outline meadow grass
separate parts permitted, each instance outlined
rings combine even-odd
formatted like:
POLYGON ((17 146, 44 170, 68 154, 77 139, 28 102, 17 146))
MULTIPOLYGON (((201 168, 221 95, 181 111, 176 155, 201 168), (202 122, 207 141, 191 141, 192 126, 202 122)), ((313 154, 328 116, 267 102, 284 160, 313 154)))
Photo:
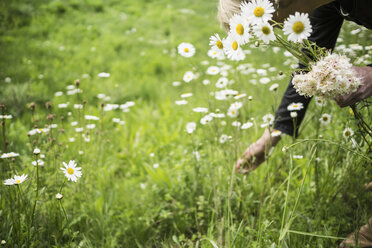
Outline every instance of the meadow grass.
MULTIPOLYGON (((290 247, 335 247, 350 233, 366 223, 372 212, 371 193, 365 190, 363 185, 371 180, 371 156, 350 110, 338 108, 331 100, 323 108, 311 103, 297 141, 287 135, 270 155, 270 159, 248 175, 237 174, 233 165, 247 147, 264 132, 262 117, 266 114, 273 114, 287 85, 295 59, 269 47, 246 47, 249 52, 244 62, 216 61, 207 56, 209 37, 216 32, 223 33, 216 19, 216 1, 119 1, 115 0, 51 1, 38 0, 5 2, 0 3, 0 101, 6 107, 1 114, 10 114, 14 117, 3 123, 0 146, 1 153, 16 152, 20 157, 0 159, 2 180, 21 174, 28 174, 28 179, 16 186, 0 185, 0 239, 6 242, 5 247, 290 247), (227 113, 228 106, 237 100, 217 101, 211 93, 219 90, 214 86, 221 75, 206 75, 206 69, 212 65, 224 66, 229 79, 235 82, 228 87, 251 96, 239 100, 243 105, 237 118, 215 119, 207 125, 201 125, 200 120, 205 114, 192 112, 194 107, 206 107, 212 112, 227 113), (74 159, 84 174, 76 182, 66 181, 60 166, 74 159), (177 55, 176 48, 181 42, 191 42, 196 48, 196 55, 190 59, 177 55), (342 136, 346 127, 353 128, 356 145, 342 136), (233 121, 252 122, 253 126, 245 131, 232 125, 233 121), (194 93, 185 106, 174 104, 186 92, 194 93), (199 76, 189 83, 182 82, 185 71, 192 71, 199 76), (32 154, 35 148, 40 148, 45 166, 31 165, 41 156, 32 154), (332 116, 331 125, 321 125, 319 119, 324 112, 332 116), (134 101, 134 106, 108 110, 111 104, 123 104, 134 101), (191 135, 185 128, 187 122, 197 122, 197 128, 191 135), (49 132, 27 135, 31 129, 49 127, 49 132), (68 95, 66 88, 69 84, 72 90, 81 89, 81 93, 68 95), (272 80, 269 84, 258 83, 263 76, 272 80), (278 91, 268 90, 273 83, 279 83, 278 91), (95 115, 100 120, 86 120, 85 115, 95 115), (98 77, 101 72, 111 73, 107 78, 98 77), (171 86, 173 81, 181 81, 180 87, 171 86), (266 76, 258 73, 256 69, 265 69, 266 76), (58 192, 64 196, 62 200, 55 199, 58 192), (220 141, 222 134, 227 136, 225 143, 220 141), (96 124, 92 130, 85 127, 89 124, 96 124), (202 80, 210 80, 210 85, 204 85, 202 80), (113 118, 120 118, 121 123, 113 122, 113 118), (59 91, 63 91, 63 96, 54 96, 59 91), (82 104, 82 108, 74 108, 74 104, 82 104), (67 108, 57 107, 68 102, 67 108), (75 130, 84 126, 83 133, 75 130)), ((359 65, 371 63, 371 50, 366 49, 372 32, 347 23, 343 28, 336 51, 349 53, 359 65), (357 43, 362 47, 348 46, 357 43)), ((370 106, 359 109, 367 122, 371 123, 370 106)))

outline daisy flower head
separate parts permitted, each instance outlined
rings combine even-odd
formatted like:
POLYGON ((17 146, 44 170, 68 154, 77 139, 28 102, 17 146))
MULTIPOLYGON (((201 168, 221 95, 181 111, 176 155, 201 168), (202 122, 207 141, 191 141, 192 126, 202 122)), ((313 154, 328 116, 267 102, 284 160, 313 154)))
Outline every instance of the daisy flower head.
POLYGON ((300 110, 304 108, 303 103, 292 103, 288 105, 287 110, 290 111, 295 111, 300 110))
POLYGON ((244 2, 241 4, 241 8, 242 14, 248 23, 252 24, 256 24, 264 22, 269 22, 267 21, 271 20, 273 14, 275 10, 272 3, 270 1, 266 0, 254 0, 248 3, 244 2))
POLYGON ((316 105, 322 107, 326 105, 326 100, 322 97, 315 97, 315 101, 316 105))
POLYGON ((208 51, 208 56, 214 59, 220 60, 224 60, 225 59, 225 55, 223 51, 222 49, 222 51, 218 51, 211 49, 209 50, 208 51))
POLYGON ((272 125, 274 122, 274 115, 270 114, 267 114, 262 117, 262 118, 265 124, 266 123, 270 125, 272 125))
POLYGON ((233 118, 237 117, 239 112, 238 113, 238 109, 233 108, 229 108, 227 114, 229 117, 233 118))
POLYGON ((265 43, 267 44, 271 41, 274 41, 276 38, 274 34, 273 27, 267 22, 263 22, 265 23, 259 23, 254 26, 253 29, 254 34, 261 40, 265 43))
POLYGON ((271 132, 271 136, 274 137, 276 137, 281 136, 282 132, 278 130, 273 130, 275 131, 271 132))
POLYGON ((64 173, 66 177, 69 181, 77 182, 77 178, 82 176, 81 167, 76 167, 77 165, 74 160, 70 160, 68 164, 67 165, 64 161, 63 164, 65 166, 60 168, 64 173))
POLYGON ((249 25, 247 21, 240 15, 235 14, 230 20, 229 24, 230 28, 230 35, 232 35, 240 45, 246 44, 249 40, 251 36, 249 32, 249 25))
POLYGON ((328 125, 329 124, 331 120, 331 116, 328 114, 323 114, 319 120, 320 120, 321 124, 326 125, 328 125))
POLYGON ((186 71, 183 77, 183 80, 187 83, 188 83, 195 78, 195 74, 191 71, 186 71))
POLYGON ((17 184, 18 185, 22 183, 27 179, 28 175, 22 174, 24 175, 19 176, 15 175, 13 181, 14 179, 14 184, 17 184))
POLYGON ((220 72, 220 68, 216 66, 211 66, 207 68, 206 74, 209 75, 215 75, 219 73, 220 72))
POLYGON ((186 129, 187 133, 191 134, 195 131, 196 127, 196 123, 194 122, 190 122, 186 124, 186 129))
POLYGON ((216 33, 210 37, 210 40, 209 45, 211 46, 211 50, 216 52, 217 53, 222 53, 223 55, 223 44, 225 39, 223 38, 222 40, 219 35, 219 34, 216 33))
POLYGON ((236 40, 229 32, 229 34, 225 41, 224 46, 224 51, 226 55, 230 60, 237 61, 244 60, 245 58, 245 54, 241 47, 240 46, 238 40, 236 40))
POLYGON ((352 135, 353 137, 354 131, 350 128, 345 128, 344 132, 343 130, 343 135, 345 139, 349 139, 352 135))
POLYGON ((295 15, 290 15, 284 23, 283 31, 285 35, 288 35, 288 39, 289 41, 298 42, 302 42, 302 40, 307 39, 310 35, 312 31, 312 29, 309 18, 307 13, 302 13, 296 12, 295 15))
POLYGON ((180 44, 179 44, 178 48, 178 52, 181 56, 188 57, 192 57, 195 53, 195 48, 192 44, 188 43, 184 43, 184 42, 180 44))

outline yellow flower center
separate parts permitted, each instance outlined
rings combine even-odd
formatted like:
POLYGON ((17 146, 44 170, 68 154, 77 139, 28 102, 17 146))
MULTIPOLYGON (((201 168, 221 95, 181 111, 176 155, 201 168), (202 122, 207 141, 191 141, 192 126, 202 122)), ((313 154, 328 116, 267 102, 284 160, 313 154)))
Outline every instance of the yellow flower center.
POLYGON ((351 132, 350 134, 350 131, 346 131, 345 134, 345 136, 350 136, 351 132))
POLYGON ((271 32, 270 28, 266 26, 262 27, 262 33, 266 35, 270 34, 271 32))
POLYGON ((353 115, 354 115, 354 113, 352 109, 350 109, 350 114, 353 115))
POLYGON ((238 48, 238 44, 235 40, 232 44, 232 46, 233 50, 237 50, 238 48))
POLYGON ((20 180, 16 180, 16 183, 19 184, 22 182, 20 180))
POLYGON ((298 21, 294 23, 293 26, 293 31, 297 34, 299 34, 303 32, 305 27, 303 23, 300 21, 298 21))
POLYGON ((73 175, 74 173, 74 169, 72 168, 68 168, 67 171, 70 175, 73 175))
POLYGON ((295 104, 295 105, 292 106, 295 108, 297 108, 299 106, 295 104))
POLYGON ((223 44, 219 39, 216 43, 216 45, 219 49, 223 49, 223 44))
POLYGON ((256 7, 254 10, 254 15, 257 17, 262 17, 264 13, 264 9, 261 7, 256 7))
POLYGON ((189 48, 185 47, 187 48, 184 48, 184 52, 187 52, 185 53, 189 52, 189 48))
POLYGON ((244 28, 242 24, 238 24, 236 27, 236 31, 239 35, 243 35, 244 33, 244 28))

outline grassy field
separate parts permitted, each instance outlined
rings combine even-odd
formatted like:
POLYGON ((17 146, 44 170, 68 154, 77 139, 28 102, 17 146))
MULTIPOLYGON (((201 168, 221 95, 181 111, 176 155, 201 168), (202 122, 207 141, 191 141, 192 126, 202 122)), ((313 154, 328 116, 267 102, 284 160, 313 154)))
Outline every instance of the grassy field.
MULTIPOLYGON (((2 119, 0 154, 15 152, 20 156, 0 160, 2 181, 17 175, 28 174, 28 179, 16 186, 0 185, 0 240, 6 242, 2 247, 282 247, 335 247, 349 234, 367 222, 372 213, 372 194, 363 188, 371 180, 372 168, 370 154, 349 108, 340 109, 332 100, 322 107, 312 102, 302 125, 298 141, 287 135, 270 155, 270 159, 248 175, 236 174, 234 164, 246 148, 264 132, 262 116, 275 112, 296 62, 294 58, 270 47, 246 47, 247 59, 242 62, 218 61, 207 57, 209 37, 216 32, 225 35, 217 21, 217 1, 180 1, 56 0, 0 1, 0 103, 4 104, 1 115, 12 115, 12 119, 2 119), (237 117, 216 118, 206 125, 199 123, 205 114, 192 111, 197 107, 204 107, 215 113, 226 113, 230 105, 238 100, 243 105, 237 117), (240 99, 215 100, 216 83, 222 74, 230 80, 229 88, 248 95, 240 99), (82 170, 82 176, 75 182, 67 181, 60 167, 74 159, 82 170), (182 42, 191 42, 197 50, 193 58, 184 58, 177 54, 176 48, 182 42), (330 125, 322 125, 319 120, 324 112, 332 116, 330 125), (342 136, 346 126, 354 130, 353 141, 342 136), (221 71, 218 75, 207 75, 208 66, 218 66, 221 71), (196 129, 191 135, 185 131, 187 122, 196 122, 196 129), (186 71, 192 71, 196 77, 188 83, 182 81, 186 71), (236 126, 237 121, 243 124, 250 121, 254 125, 246 130, 236 126), (269 90, 274 83, 279 83, 278 91, 269 90), (43 166, 31 165, 39 159, 43 161, 43 166), (41 149, 41 155, 32 154, 35 148, 41 149), (265 77, 271 82, 264 84, 259 82, 265 77), (182 99, 189 103, 182 105, 175 103, 182 99), (62 193, 63 199, 56 199, 56 193, 62 193), (185 93, 193 93, 185 99, 185 93)), ((371 32, 346 22, 343 28, 336 50, 353 58, 356 65, 372 64, 371 32)), ((371 125, 371 106, 359 109, 371 125)))

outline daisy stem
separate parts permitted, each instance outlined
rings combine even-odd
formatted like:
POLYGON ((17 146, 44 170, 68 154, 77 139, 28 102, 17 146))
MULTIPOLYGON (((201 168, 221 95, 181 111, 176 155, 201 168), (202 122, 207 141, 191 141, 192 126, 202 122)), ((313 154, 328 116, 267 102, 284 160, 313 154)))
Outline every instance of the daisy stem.
POLYGON ((38 158, 36 155, 36 187, 37 185, 36 190, 36 196, 35 201, 32 212, 31 217, 31 221, 30 230, 32 226, 33 226, 34 222, 34 217, 37 203, 38 199, 39 191, 39 171, 38 158))
MULTIPOLYGON (((63 208, 62 200, 59 200, 59 203, 63 213, 66 220, 66 227, 69 223, 69 222, 67 214, 64 207, 63 208)), ((68 231, 69 229, 70 239, 71 237, 71 230, 69 226, 68 231)), ((63 230, 63 225, 62 228, 63 230)))

